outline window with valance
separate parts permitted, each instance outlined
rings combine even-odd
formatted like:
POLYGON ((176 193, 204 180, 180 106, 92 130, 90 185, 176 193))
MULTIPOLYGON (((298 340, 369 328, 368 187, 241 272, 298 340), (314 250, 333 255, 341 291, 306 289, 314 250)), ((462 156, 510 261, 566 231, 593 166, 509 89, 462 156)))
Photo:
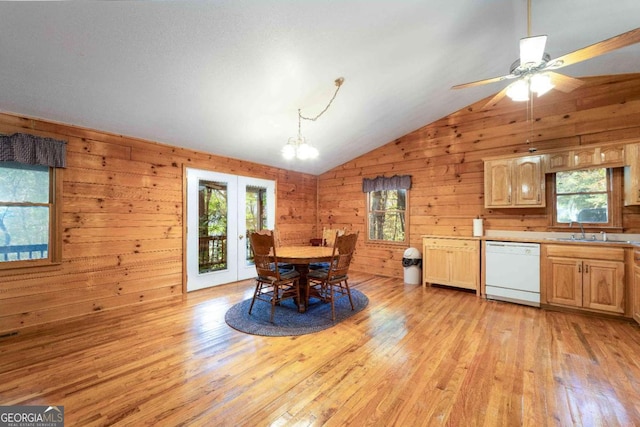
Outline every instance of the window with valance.
POLYGON ((59 262, 61 255, 61 245, 58 238, 59 230, 62 183, 62 168, 66 167, 66 141, 20 133, 9 135, 0 135, 0 269, 34 266, 41 266, 59 262))
POLYGON ((411 175, 395 175, 390 177, 381 176, 363 179, 363 191, 366 195, 367 217, 367 241, 372 242, 407 244, 409 239, 408 226, 408 196, 411 185, 411 175))

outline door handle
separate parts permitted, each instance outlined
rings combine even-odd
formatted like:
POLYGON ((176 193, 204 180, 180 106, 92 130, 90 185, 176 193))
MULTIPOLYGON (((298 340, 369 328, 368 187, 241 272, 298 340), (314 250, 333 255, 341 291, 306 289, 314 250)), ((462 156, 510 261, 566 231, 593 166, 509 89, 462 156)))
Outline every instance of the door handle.
POLYGON ((239 240, 242 240, 243 239, 243 235, 239 235, 239 240))
POLYGON ((582 273, 582 265, 580 262, 578 265, 578 273, 582 273))
POLYGON ((589 266, 587 263, 585 266, 585 273, 588 274, 589 272, 589 266))

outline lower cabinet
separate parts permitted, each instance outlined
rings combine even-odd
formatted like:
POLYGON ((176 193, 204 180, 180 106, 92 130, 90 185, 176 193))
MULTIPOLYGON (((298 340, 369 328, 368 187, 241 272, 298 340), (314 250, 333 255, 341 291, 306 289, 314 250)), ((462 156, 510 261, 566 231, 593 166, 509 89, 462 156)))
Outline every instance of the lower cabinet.
POLYGON ((624 314, 625 272, 625 254, 623 248, 590 248, 567 245, 547 245, 546 252, 546 302, 551 305, 566 306, 611 313, 624 314))
POLYGON ((467 239, 439 237, 424 237, 423 242, 423 284, 439 284, 479 291, 480 275, 480 241, 476 239, 467 239))
POLYGON ((636 321, 636 322, 640 323, 640 250, 636 250, 634 254, 634 262, 633 273, 634 277, 633 284, 633 302, 632 307, 633 313, 633 317, 636 321))

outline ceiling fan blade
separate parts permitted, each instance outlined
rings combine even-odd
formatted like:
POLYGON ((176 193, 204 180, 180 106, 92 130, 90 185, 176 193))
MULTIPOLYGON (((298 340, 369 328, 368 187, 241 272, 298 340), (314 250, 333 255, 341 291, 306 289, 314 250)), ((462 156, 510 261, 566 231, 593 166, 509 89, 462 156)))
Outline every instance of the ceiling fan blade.
POLYGON ((543 58, 547 37, 545 34, 540 36, 534 36, 520 39, 520 65, 530 64, 528 63, 536 64, 540 63, 543 58))
POLYGON ((487 103, 483 105, 482 109, 488 109, 493 107, 501 100, 505 97, 509 86, 507 86, 490 99, 487 103))
POLYGON ((581 80, 558 73, 554 72, 546 72, 550 77, 553 84, 556 89, 563 92, 568 93, 576 89, 586 83, 581 80))
POLYGON ((577 50, 559 57, 548 62, 547 69, 556 69, 577 63, 609 52, 621 48, 640 42, 640 28, 635 29, 577 50))
POLYGON ((486 84, 493 83, 501 81, 518 77, 514 75, 511 74, 503 76, 497 77, 476 81, 452 86, 452 89, 459 89, 478 86, 486 84))

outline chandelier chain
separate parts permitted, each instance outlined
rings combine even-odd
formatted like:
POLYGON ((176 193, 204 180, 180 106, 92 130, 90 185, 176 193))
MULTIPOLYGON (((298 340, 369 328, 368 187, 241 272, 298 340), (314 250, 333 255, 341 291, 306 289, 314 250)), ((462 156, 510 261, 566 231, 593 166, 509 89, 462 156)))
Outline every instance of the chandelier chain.
POLYGON ((325 113, 334 101, 341 86, 345 79, 341 77, 335 80, 335 83, 337 87, 332 97, 324 109, 319 114, 314 117, 307 117, 302 115, 300 107, 298 110, 298 133, 297 138, 291 137, 282 149, 282 154, 285 159, 290 160, 296 158, 300 160, 313 159, 318 156, 318 150, 302 136, 301 129, 301 123, 302 119, 313 121, 317 120, 321 116, 325 113))
MULTIPOLYGON (((332 97, 325 108, 317 115, 314 117, 307 117, 302 115, 300 108, 298 111, 299 115, 299 119, 309 120, 310 121, 315 121, 325 113, 331 105, 333 101, 334 101, 341 86, 344 81, 344 77, 343 79, 342 77, 335 80, 335 83, 337 87, 332 97)), ((299 121, 299 132, 300 130, 300 120, 299 121)))

